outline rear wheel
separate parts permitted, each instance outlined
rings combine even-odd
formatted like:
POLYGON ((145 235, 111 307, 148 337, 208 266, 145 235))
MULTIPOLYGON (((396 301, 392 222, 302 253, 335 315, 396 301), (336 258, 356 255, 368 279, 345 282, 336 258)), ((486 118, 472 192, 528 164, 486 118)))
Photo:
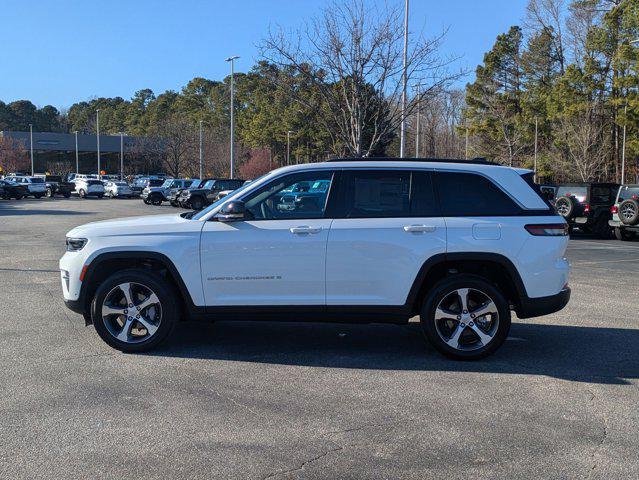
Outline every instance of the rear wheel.
POLYGON ((46 197, 50 198, 53 197, 53 192, 52 188, 48 187, 46 190, 46 197))
POLYGON ((150 201, 151 203, 152 204, 157 206, 162 204, 162 197, 158 194, 153 194, 150 201))
POLYGON ((132 269, 114 274, 100 285, 92 302, 91 317, 97 333, 109 345, 124 352, 141 352, 151 350, 168 336, 179 319, 179 312, 177 299, 171 286, 163 277, 144 270, 132 269))
POLYGON ((499 289, 481 277, 470 275, 454 275, 438 282, 424 300, 420 317, 422 330, 427 339, 438 351, 452 358, 471 360, 482 358, 495 352, 504 342, 510 329, 511 319, 509 303, 499 289))
POLYGON ((635 235, 634 233, 623 228, 619 227, 615 227, 614 231, 615 237, 616 239, 624 241, 628 241, 633 239, 635 235))

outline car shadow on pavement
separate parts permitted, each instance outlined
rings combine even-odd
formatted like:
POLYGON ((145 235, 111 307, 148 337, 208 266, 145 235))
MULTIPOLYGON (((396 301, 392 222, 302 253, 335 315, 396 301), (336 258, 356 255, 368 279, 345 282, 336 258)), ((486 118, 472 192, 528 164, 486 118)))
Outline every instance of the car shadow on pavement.
POLYGON ((442 356, 423 340, 419 324, 398 325, 371 325, 265 322, 218 322, 214 324, 187 322, 179 325, 170 339, 149 355, 333 368, 412 371, 445 371, 537 375, 549 376, 573 381, 623 385, 629 383, 626 379, 639 379, 639 330, 628 329, 513 323, 509 339, 494 355, 479 361, 469 362, 452 360, 442 356))

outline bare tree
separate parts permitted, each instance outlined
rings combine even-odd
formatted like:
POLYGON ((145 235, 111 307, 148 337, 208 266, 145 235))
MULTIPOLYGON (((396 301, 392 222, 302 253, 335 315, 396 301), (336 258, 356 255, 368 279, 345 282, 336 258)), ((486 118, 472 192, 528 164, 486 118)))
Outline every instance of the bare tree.
POLYGON ((4 172, 9 172, 26 171, 30 168, 24 144, 17 140, 6 136, 0 135, 0 166, 4 172))
MULTIPOLYGON (((307 25, 305 31, 287 36, 282 29, 270 33, 261 46, 261 51, 266 60, 293 71, 307 82, 322 100, 326 114, 319 116, 323 128, 330 133, 335 152, 359 156, 369 156, 393 135, 403 120, 400 104, 402 89, 403 15, 401 8, 389 8, 379 11, 360 0, 348 0, 330 5, 322 15, 307 25)), ((407 62, 407 79, 418 77, 422 80, 424 96, 441 88, 460 76, 448 74, 445 68, 450 62, 439 55, 439 49, 444 37, 444 33, 432 38, 416 37, 412 43, 407 62)), ((291 94, 295 100, 307 106, 313 101, 304 90, 292 90, 291 94)), ((410 117, 415 106, 413 102, 404 114, 410 117)))
POLYGON ((565 164, 562 169, 568 180, 592 181, 605 177, 605 169, 610 147, 605 138, 606 124, 597 117, 593 109, 589 108, 573 115, 564 117, 559 121, 558 132, 563 141, 559 145, 565 152, 565 164))
POLYGON ((566 61, 563 30, 565 5, 565 0, 529 0, 526 9, 526 17, 525 24, 528 30, 536 31, 546 30, 552 33, 552 43, 554 51, 554 55, 559 63, 561 75, 565 72, 565 67, 566 61))
POLYGON ((181 176, 197 176, 199 172, 199 164, 197 148, 198 141, 197 134, 197 127, 195 123, 185 116, 177 114, 173 114, 161 120, 154 130, 153 135, 156 139, 151 146, 161 150, 165 168, 167 173, 172 176, 177 178, 181 176))

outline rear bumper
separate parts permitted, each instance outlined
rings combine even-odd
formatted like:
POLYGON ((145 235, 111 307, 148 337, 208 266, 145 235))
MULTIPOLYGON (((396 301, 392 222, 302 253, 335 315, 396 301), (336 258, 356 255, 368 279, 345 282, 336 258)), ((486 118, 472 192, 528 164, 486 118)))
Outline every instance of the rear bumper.
POLYGON ((80 300, 69 300, 65 299, 64 302, 67 308, 76 313, 80 314, 84 314, 83 302, 80 300))
POLYGON ((558 294, 544 297, 532 298, 526 297, 520 301, 520 305, 516 309, 517 316, 522 319, 536 317, 554 313, 564 308, 569 302, 571 294, 571 290, 568 287, 561 290, 558 294))

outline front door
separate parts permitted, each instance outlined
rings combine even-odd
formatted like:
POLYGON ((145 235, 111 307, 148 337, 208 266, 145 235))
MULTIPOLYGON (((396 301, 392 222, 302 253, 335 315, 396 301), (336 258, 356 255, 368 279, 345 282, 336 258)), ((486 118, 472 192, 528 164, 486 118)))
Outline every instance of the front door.
POLYGON ((326 246, 332 220, 325 218, 326 205, 334 173, 325 169, 311 172, 295 173, 280 177, 242 198, 246 205, 247 217, 244 221, 227 222, 207 221, 203 229, 201 243, 202 281, 207 306, 274 305, 325 305, 325 272, 326 246))

